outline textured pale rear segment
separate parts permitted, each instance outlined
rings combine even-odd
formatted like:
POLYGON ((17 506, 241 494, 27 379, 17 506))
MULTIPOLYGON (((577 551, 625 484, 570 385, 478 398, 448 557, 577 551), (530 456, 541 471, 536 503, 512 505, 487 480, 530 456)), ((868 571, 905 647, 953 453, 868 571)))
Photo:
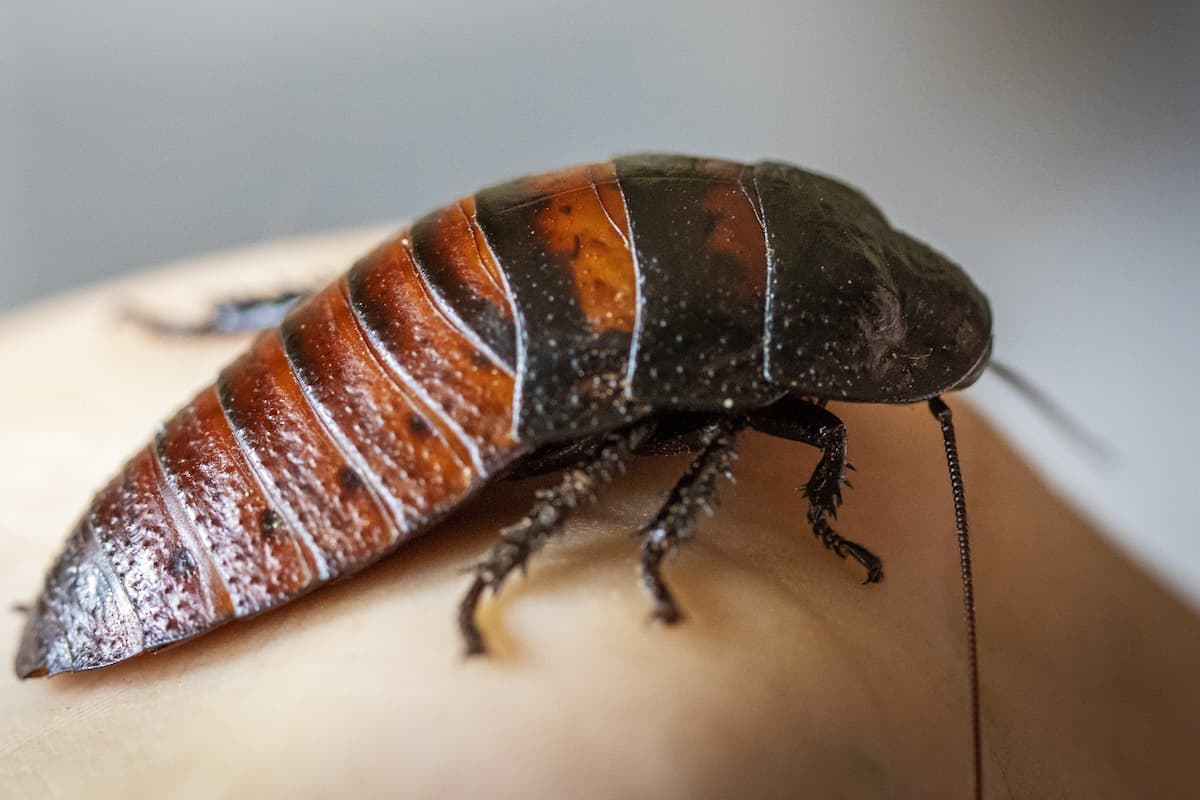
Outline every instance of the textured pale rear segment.
POLYGON ((79 668, 80 664, 107 664, 135 655, 144 649, 142 627, 128 597, 99 546, 86 519, 72 533, 60 558, 47 577, 45 589, 32 618, 41 624, 27 624, 15 667, 21 677, 44 673, 50 675, 79 668))

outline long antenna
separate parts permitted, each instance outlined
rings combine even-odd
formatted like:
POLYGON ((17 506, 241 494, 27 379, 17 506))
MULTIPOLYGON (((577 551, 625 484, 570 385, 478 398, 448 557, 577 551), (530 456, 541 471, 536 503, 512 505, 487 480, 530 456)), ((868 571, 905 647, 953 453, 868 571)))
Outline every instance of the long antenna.
POLYGON ((1008 365, 992 360, 987 371, 994 374, 1022 396, 1077 444, 1105 462, 1110 461, 1114 455, 1110 447, 1097 436, 1088 430, 1042 390, 1026 377, 1008 365))
POLYGON ((940 397, 929 399, 929 408, 941 426, 953 498, 960 559, 967 647, 973 745, 974 777, 974 797, 978 800, 983 798, 982 777, 981 715, 974 593, 964 487, 957 449, 951 411, 940 397))

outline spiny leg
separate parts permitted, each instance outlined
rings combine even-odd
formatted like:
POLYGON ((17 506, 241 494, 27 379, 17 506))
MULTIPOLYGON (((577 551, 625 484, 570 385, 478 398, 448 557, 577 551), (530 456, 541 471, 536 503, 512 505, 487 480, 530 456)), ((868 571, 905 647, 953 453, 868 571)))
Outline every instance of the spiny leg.
POLYGON ((849 554, 867 570, 866 583, 880 582, 883 577, 882 561, 868 549, 837 534, 827 519, 835 516, 842 499, 841 486, 848 483, 846 471, 853 468, 846 461, 846 431, 840 419, 825 408, 797 398, 787 397, 766 408, 753 412, 750 417, 751 426, 764 433, 812 445, 822 450, 822 456, 803 491, 808 501, 808 520, 813 532, 827 548, 844 558, 849 554))
POLYGON ((537 491, 535 504, 525 518, 501 531, 501 540, 487 557, 475 566, 473 582, 460 603, 458 622, 468 656, 486 654, 486 645, 475 619, 478 606, 485 589, 497 593, 508 576, 517 568, 525 569, 529 557, 561 530, 569 514, 584 500, 593 499, 598 487, 609 482, 621 471, 628 456, 649 431, 649 425, 640 425, 604 436, 587 460, 566 471, 557 487, 537 491))
POLYGON ((189 337, 212 335, 232 335, 260 331, 278 326, 294 304, 309 293, 299 291, 289 291, 270 296, 238 299, 217 304, 209 317, 198 322, 183 322, 159 317, 137 309, 125 309, 124 318, 160 336, 189 337))
POLYGON ((674 598, 661 576, 662 559, 684 540, 692 536, 699 511, 710 513, 716 497, 716 479, 723 475, 732 480, 730 464, 736 457, 736 434, 746 424, 742 419, 726 418, 710 426, 706 432, 703 448, 686 473, 676 484, 654 520, 642 530, 641 561, 642 580, 654 600, 653 617, 667 624, 677 623, 683 618, 674 598))

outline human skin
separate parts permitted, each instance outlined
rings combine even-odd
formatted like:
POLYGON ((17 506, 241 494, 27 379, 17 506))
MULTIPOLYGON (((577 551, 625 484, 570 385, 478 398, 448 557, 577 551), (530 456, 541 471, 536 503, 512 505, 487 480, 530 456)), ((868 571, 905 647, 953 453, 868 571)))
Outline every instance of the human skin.
MULTIPOLYGON (((750 433, 743 436, 736 485, 721 485, 721 506, 665 569, 688 619, 672 629, 648 622, 649 603, 637 581, 637 531, 687 464, 687 457, 640 458, 494 599, 485 600, 480 621, 494 651, 487 659, 464 660, 453 617, 471 565, 528 506, 538 481, 501 483, 379 565, 273 612, 229 625, 176 647, 97 671, 24 682, 0 677, 0 796, 359 797, 964 797, 970 792, 971 753, 961 596, 950 492, 937 424, 925 407, 833 406, 848 427, 853 481, 836 526, 884 558, 885 582, 863 587, 861 567, 825 551, 806 529, 801 486, 817 460, 811 448, 750 433)), ((1200 620, 1141 572, 1051 491, 959 396, 953 396, 975 550, 984 722, 984 772, 988 797, 1180 797, 1192 794, 1191 771, 1200 756, 1200 620)), ((118 320, 123 306, 194 315, 230 294, 287 288, 347 263, 385 233, 373 229, 226 254, 51 301, 0 321, 0 444, 0 583, 9 602, 32 600, 45 569, 88 499, 165 416, 188 399, 246 340, 165 339, 118 320)), ((0 616, 0 650, 11 663, 23 619, 16 613, 0 616)))

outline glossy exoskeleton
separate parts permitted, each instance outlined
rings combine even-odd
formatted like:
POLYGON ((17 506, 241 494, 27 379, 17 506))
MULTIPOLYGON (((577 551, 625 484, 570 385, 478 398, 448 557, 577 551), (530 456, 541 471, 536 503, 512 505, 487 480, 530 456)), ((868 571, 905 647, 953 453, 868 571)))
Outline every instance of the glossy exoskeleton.
POLYGON ((830 527, 847 469, 844 428, 824 402, 930 403, 945 432, 961 540, 967 532, 949 412, 938 396, 972 384, 990 361, 991 317, 986 299, 959 267, 891 225, 862 194, 838 182, 782 163, 747 164, 682 156, 641 155, 510 181, 432 212, 367 255, 333 284, 304 300, 174 417, 95 499, 68 540, 28 621, 15 668, 21 677, 96 668, 203 633, 225 622, 261 612, 376 561, 446 516, 484 485, 501 476, 567 468, 558 488, 542 492, 528 517, 507 529, 492 554, 477 566, 459 617, 468 652, 485 650, 473 613, 485 590, 499 587, 630 454, 690 450, 698 456, 661 511, 643 530, 642 573, 660 620, 673 623, 681 615, 660 573, 661 558, 687 536, 730 464, 737 432, 746 426, 818 447, 824 453, 806 487, 809 526, 825 546, 864 565, 868 582, 883 577, 880 559, 830 527))

